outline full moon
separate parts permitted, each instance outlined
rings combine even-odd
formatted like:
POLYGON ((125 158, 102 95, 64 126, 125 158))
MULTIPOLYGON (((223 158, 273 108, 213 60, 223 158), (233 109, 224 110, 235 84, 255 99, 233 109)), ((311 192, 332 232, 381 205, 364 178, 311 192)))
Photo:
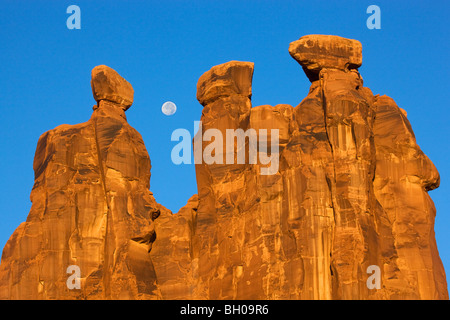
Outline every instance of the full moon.
POLYGON ((161 109, 164 114, 168 116, 172 115, 176 112, 177 108, 175 104, 173 102, 169 101, 168 101, 163 104, 161 109))

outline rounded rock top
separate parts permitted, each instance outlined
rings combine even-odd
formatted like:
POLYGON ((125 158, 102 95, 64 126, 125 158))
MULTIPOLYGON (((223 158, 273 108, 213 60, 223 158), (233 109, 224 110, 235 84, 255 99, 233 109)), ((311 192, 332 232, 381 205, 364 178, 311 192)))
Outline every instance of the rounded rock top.
POLYGON ((105 65, 101 65, 94 67, 91 73, 91 85, 94 98, 97 102, 104 100, 110 101, 119 104, 123 110, 127 110, 133 103, 134 91, 130 83, 122 77, 113 69, 105 65))

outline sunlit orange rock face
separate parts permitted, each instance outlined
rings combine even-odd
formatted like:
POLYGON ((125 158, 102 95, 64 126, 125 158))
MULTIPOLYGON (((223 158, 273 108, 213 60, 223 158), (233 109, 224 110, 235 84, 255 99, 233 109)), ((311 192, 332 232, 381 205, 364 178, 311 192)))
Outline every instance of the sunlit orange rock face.
POLYGON ((291 43, 289 53, 302 67, 311 82, 309 94, 295 107, 284 105, 251 107, 253 63, 234 61, 215 66, 201 76, 197 86, 197 98, 202 105, 201 126, 194 140, 194 155, 211 151, 212 139, 205 138, 212 128, 224 136, 224 143, 214 147, 215 164, 204 160, 196 165, 198 191, 178 213, 174 214, 156 202, 149 190, 150 160, 141 137, 127 122, 124 113, 132 104, 133 88, 113 70, 105 66, 93 68, 92 87, 97 104, 89 122, 73 126, 63 125, 42 135, 38 143, 34 166, 36 178, 31 197, 33 205, 27 220, 19 226, 5 246, 0 267, 0 298, 5 299, 448 299, 445 272, 438 253, 434 232, 435 207, 427 192, 439 186, 439 175, 435 167, 418 146, 405 112, 390 97, 375 95, 364 85, 358 70, 362 63, 362 46, 358 41, 335 36, 309 35, 291 43), (229 129, 255 132, 259 153, 255 162, 251 162, 250 138, 243 144, 225 139, 229 129), (77 264, 81 270, 81 289, 68 289, 66 267, 77 264), (379 288, 367 286, 373 265, 380 269, 379 288), (273 171, 263 158, 276 154, 277 165, 273 171), (238 164, 239 150, 245 155, 246 162, 238 164))
POLYGON ((4 248, 0 268, 0 298, 5 299, 156 299, 156 275, 148 253, 155 238, 153 221, 164 208, 158 205, 149 190, 150 170, 150 160, 140 134, 127 123, 124 110, 131 105, 133 94, 132 86, 113 70, 105 66, 98 66, 92 72, 92 83, 94 95, 98 100, 90 121, 76 125, 62 125, 43 134, 39 139, 34 160, 35 182, 31 193, 32 207, 27 220, 18 227, 4 248), (79 266, 81 273, 81 289, 68 290, 66 282, 70 275, 66 271, 71 264, 79 266), (101 88, 97 97, 95 88, 101 88))

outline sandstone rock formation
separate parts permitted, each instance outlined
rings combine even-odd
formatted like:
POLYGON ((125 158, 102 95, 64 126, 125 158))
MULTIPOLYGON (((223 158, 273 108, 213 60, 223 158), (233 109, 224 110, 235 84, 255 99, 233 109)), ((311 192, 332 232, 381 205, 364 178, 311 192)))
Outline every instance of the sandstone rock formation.
POLYGON ((157 204, 149 190, 150 170, 150 160, 140 134, 128 124, 124 111, 132 104, 133 92, 131 85, 113 70, 105 66, 98 66, 92 71, 92 87, 97 104, 90 120, 79 125, 62 125, 43 134, 39 140, 34 161, 35 181, 31 194, 32 206, 28 219, 18 227, 4 248, 0 270, 0 298, 6 299, 157 299, 156 277, 149 254, 155 235, 153 221, 164 208, 157 204), (81 290, 69 290, 65 283, 70 275, 66 271, 70 265, 77 265, 81 272, 81 290))
POLYGON ((61 126, 44 134, 39 140, 34 165, 36 180, 31 196, 33 206, 26 222, 20 225, 5 246, 0 267, 0 298, 59 299, 448 299, 446 279, 434 236, 435 208, 427 192, 439 186, 439 173, 420 149, 405 113, 390 97, 375 95, 365 86, 357 68, 362 65, 362 45, 357 41, 334 36, 308 35, 290 44, 289 53, 302 67, 311 82, 309 94, 299 105, 251 106, 253 63, 233 61, 216 66, 199 77, 196 96, 203 107, 200 129, 193 141, 196 163, 198 193, 176 215, 157 203, 149 190, 150 162, 140 135, 127 124, 124 111, 132 105, 132 87, 114 71, 106 66, 95 67, 92 74, 92 87, 97 104, 89 122, 74 126, 61 126), (81 290, 69 290, 66 285, 67 265, 79 265, 82 272, 81 290), (371 288, 366 284, 374 266, 381 271, 380 288, 371 288), (249 134, 243 142, 229 132, 249 134), (253 137, 257 142, 258 156, 253 156, 253 137), (213 163, 201 156, 213 154, 213 163), (224 144, 217 143, 218 134, 224 138, 224 144))

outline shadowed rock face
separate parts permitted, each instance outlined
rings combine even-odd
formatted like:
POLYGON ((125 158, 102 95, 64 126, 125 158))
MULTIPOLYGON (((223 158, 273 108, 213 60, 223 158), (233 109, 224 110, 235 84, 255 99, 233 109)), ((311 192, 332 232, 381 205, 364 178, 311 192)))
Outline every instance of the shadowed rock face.
POLYGON ((435 167, 419 148, 405 113, 390 97, 374 95, 365 87, 357 69, 362 63, 361 45, 358 41, 334 36, 310 35, 290 44, 289 52, 299 63, 312 83, 309 93, 299 105, 251 106, 251 86, 254 64, 249 62, 233 61, 216 66, 202 75, 197 83, 197 98, 203 106, 202 125, 194 141, 194 153, 212 149, 209 140, 199 143, 209 129, 217 129, 225 139, 228 129, 255 130, 259 144, 271 146, 268 150, 258 149, 266 156, 278 150, 279 165, 273 174, 263 175, 261 169, 268 167, 258 159, 255 163, 249 163, 249 140, 243 146, 233 141, 233 157, 237 161, 237 151, 244 151, 246 163, 226 163, 231 151, 224 144, 214 149, 215 159, 221 159, 223 163, 196 163, 198 193, 175 215, 157 203, 149 189, 150 161, 141 137, 126 121, 125 112, 132 104, 133 91, 130 85, 113 70, 105 66, 95 67, 92 73, 92 88, 98 104, 89 122, 73 126, 63 125, 42 135, 38 143, 34 166, 36 179, 31 196, 33 205, 27 220, 19 226, 5 246, 0 267, 0 299, 367 299, 448 299, 445 273, 437 250, 434 232, 435 208, 427 192, 439 186, 439 175, 435 167), (69 290, 66 285, 68 265, 81 266, 81 290, 69 290), (377 266, 381 269, 380 289, 368 289, 368 266, 377 266), (276 140, 270 129, 278 129, 278 144, 273 144, 276 140), (263 135, 261 129, 268 129, 269 135, 263 135))

